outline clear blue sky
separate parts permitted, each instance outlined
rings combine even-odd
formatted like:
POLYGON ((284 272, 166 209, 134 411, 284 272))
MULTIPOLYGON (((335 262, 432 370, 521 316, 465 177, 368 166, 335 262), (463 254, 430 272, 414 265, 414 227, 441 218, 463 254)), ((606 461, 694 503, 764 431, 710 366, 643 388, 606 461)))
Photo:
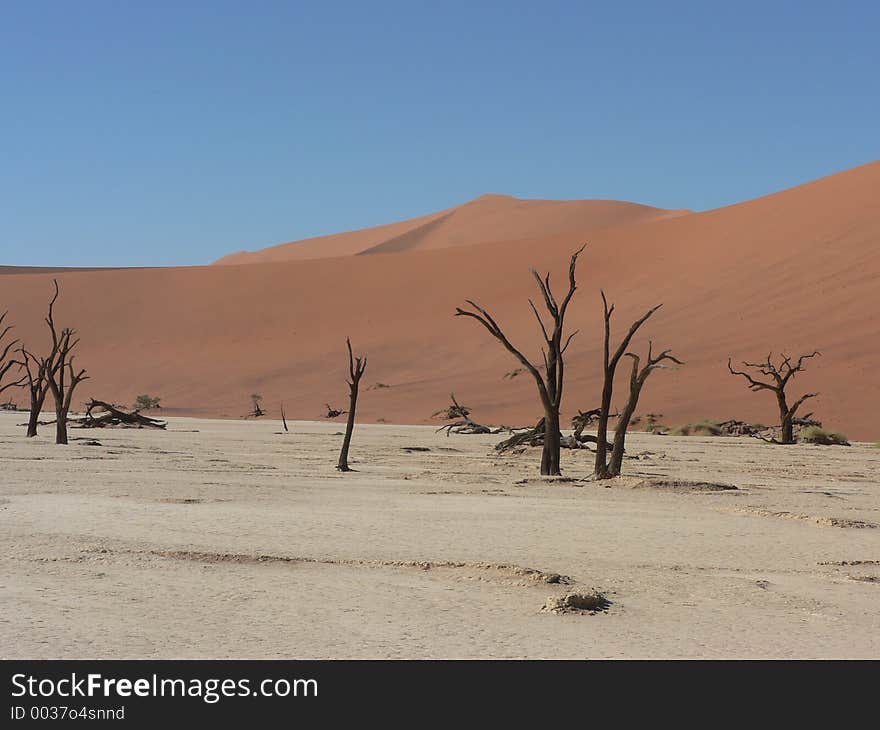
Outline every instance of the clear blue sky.
POLYGON ((228 252, 411 217, 454 205, 488 191, 528 197, 625 199, 666 207, 705 209, 744 200, 876 159, 880 145, 880 3, 875 1, 531 2, 329 2, 164 2, 0 0, 0 265, 167 265, 207 263, 228 252))

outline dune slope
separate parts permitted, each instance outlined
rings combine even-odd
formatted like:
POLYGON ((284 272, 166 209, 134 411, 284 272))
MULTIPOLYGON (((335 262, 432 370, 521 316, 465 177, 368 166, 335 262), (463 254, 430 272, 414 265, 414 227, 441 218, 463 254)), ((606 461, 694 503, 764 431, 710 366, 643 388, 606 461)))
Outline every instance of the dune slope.
MULTIPOLYGON (((467 246, 399 245, 390 253, 211 267, 17 274, 0 276, 0 309, 8 308, 20 335, 32 348, 46 345, 43 317, 53 275, 62 282, 58 322, 75 326, 82 337, 79 361, 93 377, 81 386, 78 401, 93 396, 125 403, 141 392, 162 396, 171 413, 239 417, 248 410, 248 394, 259 391, 273 414, 283 400, 288 418, 320 418, 327 402, 340 407, 345 400, 346 334, 370 358, 358 414, 366 421, 423 423, 455 393, 482 422, 518 424, 535 421, 540 409, 528 375, 505 378, 518 364, 473 321, 453 317, 454 307, 471 297, 491 310, 513 340, 531 356, 540 358, 535 324, 526 299, 534 294, 529 266, 549 271, 561 287, 568 256, 584 239, 563 231, 467 246)), ((873 163, 780 193, 707 213, 659 217, 606 227, 591 234, 579 268, 579 288, 570 311, 570 327, 581 331, 569 350, 564 415, 598 404, 602 287, 616 304, 616 335, 651 304, 665 303, 639 337, 638 346, 671 347, 686 364, 681 370, 658 372, 647 385, 639 412, 659 412, 670 425, 699 418, 743 418, 773 422, 774 404, 766 394, 753 394, 726 372, 727 357, 757 359, 771 350, 822 351, 823 356, 793 383, 792 392, 820 391, 811 406, 821 420, 857 439, 878 440, 880 297, 880 163, 873 163)), ((422 241, 437 241, 446 220, 422 220, 422 241)), ((391 239, 369 239, 356 254, 391 239)))
POLYGON ((242 252, 225 256, 215 263, 222 265, 277 262, 357 254, 384 253, 438 249, 557 234, 586 235, 606 228, 684 214, 689 211, 670 211, 622 201, 592 200, 555 201, 549 200, 523 200, 503 195, 485 195, 459 206, 417 218, 387 225, 282 244, 251 252, 242 252))

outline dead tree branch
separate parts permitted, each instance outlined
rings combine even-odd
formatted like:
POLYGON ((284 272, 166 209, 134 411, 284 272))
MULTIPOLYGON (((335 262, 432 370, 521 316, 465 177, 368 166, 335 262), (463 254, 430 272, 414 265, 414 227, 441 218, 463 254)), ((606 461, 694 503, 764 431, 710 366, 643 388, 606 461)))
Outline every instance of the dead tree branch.
POLYGON ((57 280, 53 280, 55 292, 50 302, 46 321, 52 337, 54 357, 51 368, 47 371, 48 385, 55 401, 56 421, 56 444, 66 445, 68 441, 67 426, 68 415, 76 387, 88 377, 85 369, 75 370, 73 350, 79 342, 76 331, 69 327, 62 329, 59 335, 54 319, 54 305, 58 298, 60 291, 57 280))
POLYGON ((325 418, 329 419, 334 418, 347 413, 347 411, 343 410, 339 410, 332 408, 329 404, 325 404, 327 409, 327 414, 326 412, 325 418))
MULTIPOLYGON (((731 374, 742 377, 747 381, 749 389, 755 392, 767 390, 773 393, 776 399, 780 418, 781 437, 779 443, 784 444, 794 444, 794 421, 797 409, 807 400, 816 397, 819 393, 807 393, 797 399, 793 405, 788 406, 786 388, 793 377, 805 369, 805 361, 822 354, 817 351, 799 356, 794 363, 792 357, 781 352, 778 363, 774 361, 772 351, 762 362, 742 362, 745 368, 752 370, 754 374, 741 370, 733 369, 732 358, 728 358, 728 369, 731 374)), ((773 443, 776 439, 770 439, 773 443)))
POLYGON ((367 356, 354 358, 350 338, 346 339, 349 357, 349 378, 348 383, 350 391, 350 402, 346 430, 338 462, 336 468, 343 472, 351 471, 348 462, 348 456, 351 439, 355 423, 355 417, 360 381, 365 371, 367 363, 367 356))
POLYGON ((114 405, 100 400, 92 399, 86 404, 86 412, 81 418, 69 419, 78 428, 104 428, 109 427, 166 429, 166 422, 141 415, 139 410, 125 411, 114 405))
POLYGON ((450 393, 452 404, 446 408, 432 414, 433 418, 441 415, 446 419, 460 419, 456 421, 440 427, 437 432, 446 430, 448 437, 451 433, 462 434, 489 434, 494 432, 491 428, 477 423, 470 418, 470 409, 459 404, 455 398, 454 393, 450 393))
POLYGON ((10 388, 23 386, 27 381, 27 376, 23 375, 17 379, 4 384, 3 381, 7 374, 15 367, 21 367, 21 363, 17 360, 11 357, 10 354, 19 343, 18 339, 7 337, 13 328, 13 325, 3 325, 9 312, 4 312, 0 317, 0 393, 10 388))
POLYGON ((603 367, 603 388, 597 430, 597 445, 595 465, 595 476, 600 479, 612 477, 607 460, 607 441, 608 423, 613 393, 613 383, 617 365, 626 352, 633 337, 641 327, 663 304, 657 305, 648 310, 645 314, 633 323, 613 354, 611 352, 611 320, 615 308, 614 304, 609 305, 604 290, 601 294, 603 304, 604 320, 603 367))
POLYGON ((664 362, 670 362, 680 366, 684 363, 671 354, 671 350, 665 350, 656 355, 653 354, 653 344, 650 340, 645 365, 641 367, 641 358, 636 354, 627 351, 626 356, 632 358, 633 362, 630 380, 630 390, 628 400, 620 414, 616 427, 610 462, 608 470, 613 477, 621 473, 623 457, 625 450, 625 440, 630 422, 638 404, 641 392, 649 375, 656 370, 669 367, 664 362))
POLYGON ((456 308, 455 316, 469 317, 477 321, 512 354, 531 375, 535 381, 544 411, 544 438, 540 474, 545 475, 560 475, 560 406, 562 401, 564 378, 564 354, 576 331, 566 337, 564 333, 565 316, 570 302, 577 288, 575 275, 578 256, 584 250, 583 246, 571 256, 568 273, 568 291, 560 303, 552 292, 549 273, 542 279, 533 268, 531 272, 542 298, 550 320, 549 326, 545 323, 533 301, 529 299, 529 304, 538 322, 544 342, 542 347, 543 373, 516 347, 512 344, 491 314, 472 300, 465 300, 470 308, 456 308))

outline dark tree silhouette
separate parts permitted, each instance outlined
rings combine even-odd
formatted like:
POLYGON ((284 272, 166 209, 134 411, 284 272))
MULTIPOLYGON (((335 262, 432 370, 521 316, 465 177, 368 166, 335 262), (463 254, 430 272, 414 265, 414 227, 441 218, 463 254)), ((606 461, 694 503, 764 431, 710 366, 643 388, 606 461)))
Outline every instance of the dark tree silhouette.
POLYGON ((732 358, 728 359, 728 368, 731 374, 741 376, 747 380, 748 386, 752 391, 769 390, 775 395, 780 416, 781 426, 781 444, 794 444, 794 422, 797 409, 808 399, 816 397, 819 393, 808 393, 797 399, 793 405, 789 407, 785 390, 792 378, 799 372, 804 371, 804 361, 822 354, 817 351, 807 354, 801 355, 794 364, 792 358, 781 352, 779 364, 773 362, 773 353, 769 353, 765 361, 756 363, 742 362, 745 367, 754 371, 756 375, 762 375, 770 381, 758 380, 747 372, 736 370, 732 367, 732 358))
POLYGON ((542 347, 544 375, 526 358, 524 354, 512 344, 491 315, 472 300, 466 300, 471 309, 456 308, 455 316, 471 317, 481 323, 523 366, 534 377, 544 412, 544 435, 540 474, 553 476, 560 475, 560 406, 562 401, 564 378, 564 353, 577 331, 565 338, 563 333, 566 310, 577 288, 575 278, 577 258, 586 246, 582 247, 571 256, 569 268, 569 289, 561 303, 557 302, 551 290, 549 273, 542 279, 535 270, 531 270, 552 321, 552 328, 548 331, 533 301, 528 300, 541 329, 545 345, 542 347))
POLYGON ((263 399, 262 395, 253 392, 250 396, 252 404, 252 409, 244 418, 258 418, 264 416, 266 412, 262 409, 261 403, 263 399))
POLYGON ((346 430, 337 466, 338 470, 345 472, 351 471, 348 462, 348 456, 351 439, 355 423, 355 417, 359 386, 360 381, 366 368, 367 358, 355 357, 353 355, 350 339, 346 339, 349 357, 349 372, 350 378, 348 382, 350 390, 350 402, 346 430))
POLYGON ((51 367, 47 369, 48 386, 55 402, 56 420, 56 444, 66 445, 68 441, 67 428, 67 420, 74 392, 79 383, 88 378, 85 369, 77 371, 73 367, 74 357, 72 353, 79 341, 74 330, 70 328, 64 328, 58 333, 53 314, 54 305, 59 295, 59 288, 57 280, 53 280, 55 293, 50 303, 46 320, 52 336, 52 350, 54 357, 51 367))
POLYGON ((486 426, 477 423, 470 418, 470 408, 459 404, 456 399, 454 393, 450 393, 451 405, 432 414, 432 418, 439 416, 447 420, 453 420, 453 422, 440 427, 437 432, 446 430, 448 437, 451 433, 464 434, 487 434, 492 433, 492 429, 486 426))
POLYGON ((623 456, 625 449, 625 441, 628 427, 635 412, 642 389, 648 377, 654 370, 665 367, 662 363, 667 360, 679 365, 684 364, 672 355, 670 350, 665 350, 654 357, 653 352, 653 344, 649 342, 646 364, 640 368, 641 362, 639 355, 629 352, 625 355, 633 359, 630 381, 630 391, 628 401, 618 417, 608 472, 615 477, 621 473, 623 456))
POLYGON ((19 362, 25 373, 25 380, 30 398, 30 411, 26 436, 30 438, 37 436, 39 419, 47 395, 49 391, 49 384, 48 373, 53 370, 56 351, 51 352, 48 357, 40 358, 34 355, 22 346, 18 351, 22 358, 19 362))
POLYGON ((609 305, 605 294, 602 290, 601 295, 603 303, 604 317, 603 388, 597 428, 597 446, 595 462, 595 476, 600 479, 611 478, 612 474, 607 459, 607 441, 608 423, 613 393, 613 382, 617 365, 626 352, 633 337, 640 328, 662 305, 657 305, 649 310, 640 318, 633 323, 612 356, 610 348, 611 330, 611 319, 615 306, 609 305))
POLYGON ((26 376, 22 376, 18 379, 4 384, 3 381, 12 368, 22 365, 19 361, 11 357, 10 354, 15 346, 19 344, 19 340, 8 336, 14 326, 3 324, 9 312, 4 312, 0 317, 0 393, 10 388, 24 385, 27 381, 26 376), (4 346, 4 340, 7 340, 4 346))

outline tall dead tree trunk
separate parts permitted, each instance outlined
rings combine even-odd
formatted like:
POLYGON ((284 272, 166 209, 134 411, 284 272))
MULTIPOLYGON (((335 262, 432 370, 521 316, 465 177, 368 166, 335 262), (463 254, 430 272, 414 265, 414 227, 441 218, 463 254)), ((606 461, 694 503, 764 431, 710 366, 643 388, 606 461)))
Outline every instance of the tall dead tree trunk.
POLYGON ((564 320, 568 306, 577 288, 575 278, 577 258, 586 246, 582 247, 571 256, 569 268, 569 289, 561 304, 557 302, 551 290, 549 273, 542 279, 535 270, 531 270, 552 321, 552 329, 548 331, 533 301, 528 300, 541 329, 544 341, 543 349, 544 375, 508 339, 497 323, 487 311, 471 300, 466 300, 472 310, 457 308, 454 316, 466 316, 477 320, 512 354, 534 378, 544 411, 544 438, 540 471, 541 475, 560 476, 560 407, 563 393, 564 373, 564 353, 577 331, 564 338, 564 320))
POLYGON ((337 466, 338 470, 345 472, 351 471, 348 462, 349 449, 354 426, 359 387, 359 383, 366 367, 367 357, 354 357, 349 337, 346 339, 349 356, 349 371, 350 379, 348 383, 350 390, 350 402, 346 430, 337 466))
POLYGON ((795 414, 804 401, 817 396, 819 393, 808 393, 799 398, 793 405, 789 407, 785 390, 789 382, 796 373, 803 371, 805 360, 821 355, 817 350, 812 353, 801 355, 796 363, 792 363, 792 357, 780 353, 781 361, 777 364, 773 362, 773 352, 769 354, 764 362, 754 363, 742 362, 745 367, 754 370, 770 379, 769 382, 758 380, 746 372, 733 369, 731 357, 728 361, 728 368, 731 374, 742 376, 748 381, 748 387, 754 392, 762 390, 768 390, 775 394, 780 418, 782 444, 794 444, 794 426, 795 414))
POLYGON ((56 444, 68 445, 67 420, 72 402, 74 392, 79 383, 88 378, 84 369, 77 372, 73 367, 74 357, 72 352, 79 342, 78 338, 74 339, 77 332, 71 328, 65 328, 58 334, 53 313, 54 305, 59 295, 59 288, 57 280, 53 280, 55 293, 50 303, 46 321, 52 337, 52 350, 55 355, 52 365, 47 371, 48 386, 55 402, 56 422, 56 444))
POLYGON ((54 350, 47 358, 38 358, 23 347, 18 349, 22 358, 19 362, 25 371, 26 384, 30 398, 30 411, 26 436, 29 438, 37 436, 39 417, 41 413, 49 390, 48 373, 53 367, 54 359, 56 354, 54 350))
POLYGON ((615 306, 609 305, 605 294, 602 290, 601 295, 603 303, 604 318, 603 385, 601 405, 597 427, 597 448, 595 462, 595 476, 599 479, 605 479, 614 476, 609 467, 607 453, 607 443, 608 423, 613 393, 613 383, 617 365, 626 352, 633 337, 640 328, 662 305, 657 305, 646 312, 642 317, 632 324, 626 335, 612 356, 610 345, 611 331, 611 319, 615 306))
POLYGON ((22 364, 9 356, 15 346, 20 343, 18 339, 12 339, 7 337, 13 328, 12 325, 3 325, 9 312, 4 312, 0 317, 0 393, 10 388, 22 386, 26 381, 26 376, 22 376, 17 380, 10 381, 4 385, 3 381, 11 369, 22 364), (4 340, 8 340, 4 346, 4 340))
POLYGON ((682 362, 670 354, 671 350, 665 350, 655 357, 652 352, 652 343, 649 342, 647 361, 646 365, 640 369, 640 359, 638 355, 626 352, 626 356, 633 358, 633 364, 630 379, 630 391, 628 401, 619 415, 616 427, 610 462, 608 470, 612 476, 617 476, 621 473, 627 430, 637 406, 642 389, 649 375, 656 369, 664 367, 661 363, 668 360, 682 366, 682 362))

